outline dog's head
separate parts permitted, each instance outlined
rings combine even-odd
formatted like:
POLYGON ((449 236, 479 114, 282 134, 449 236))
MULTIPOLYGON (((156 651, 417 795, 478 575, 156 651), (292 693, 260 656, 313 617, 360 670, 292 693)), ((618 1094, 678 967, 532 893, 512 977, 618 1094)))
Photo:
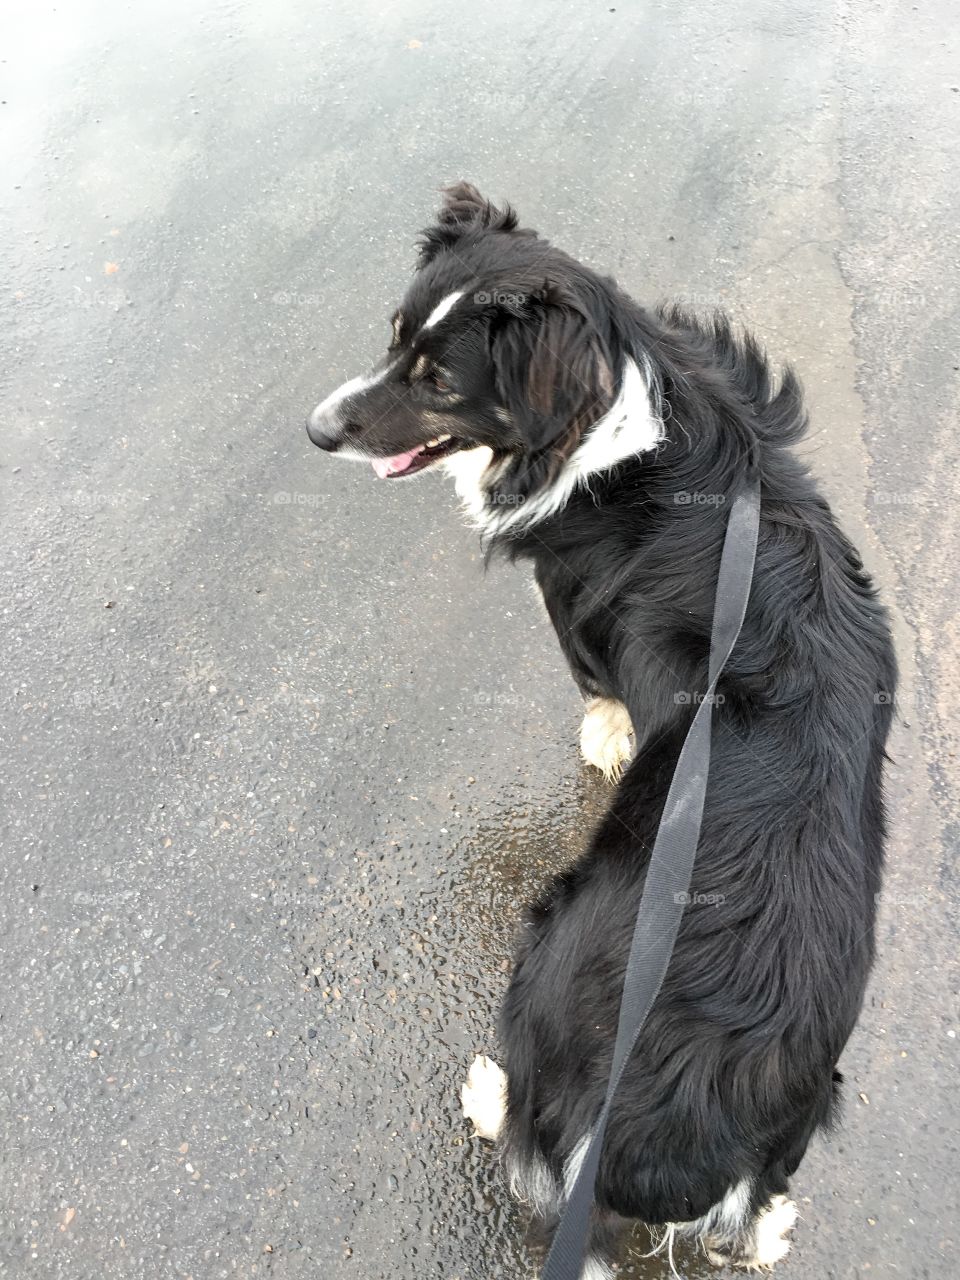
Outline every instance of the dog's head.
POLYGON ((530 231, 519 228, 513 210, 496 208, 464 182, 447 189, 437 223, 422 234, 420 264, 410 288, 393 317, 393 337, 385 357, 369 375, 353 379, 328 396, 310 415, 307 432, 315 445, 343 457, 368 460, 380 477, 410 477, 442 461, 457 476, 459 489, 481 522, 493 528, 534 511, 561 506, 556 497, 592 471, 655 443, 659 432, 636 364, 626 357, 613 287, 530 231))

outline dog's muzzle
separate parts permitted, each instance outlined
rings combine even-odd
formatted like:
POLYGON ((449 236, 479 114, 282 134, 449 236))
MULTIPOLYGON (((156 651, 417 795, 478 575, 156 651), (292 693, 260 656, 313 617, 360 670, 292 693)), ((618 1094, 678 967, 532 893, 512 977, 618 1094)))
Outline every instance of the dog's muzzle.
POLYGON ((312 443, 329 452, 336 452, 343 444, 350 422, 345 420, 344 407, 355 396, 369 387, 374 380, 358 376, 344 384, 333 392, 314 409, 307 419, 307 434, 312 443))

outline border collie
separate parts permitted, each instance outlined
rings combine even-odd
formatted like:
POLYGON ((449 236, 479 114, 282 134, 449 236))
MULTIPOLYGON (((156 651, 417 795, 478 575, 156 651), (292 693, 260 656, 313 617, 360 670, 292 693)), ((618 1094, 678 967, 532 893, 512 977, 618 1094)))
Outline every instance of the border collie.
POLYGON ((681 1235, 699 1243, 715 1263, 767 1268, 786 1254, 796 1213, 787 1188, 813 1134, 836 1116, 841 1079, 835 1065, 857 1019, 874 953, 873 930, 884 837, 882 774, 896 675, 887 621, 859 558, 790 447, 806 428, 800 386, 789 369, 774 379, 762 350, 719 315, 706 322, 675 308, 650 311, 490 203, 467 183, 447 188, 437 223, 422 234, 419 268, 393 320, 393 339, 380 365, 330 394, 308 418, 309 438, 330 454, 369 462, 379 477, 402 479, 439 465, 449 471, 489 550, 529 562, 586 708, 579 742, 583 756, 618 785, 583 858, 548 886, 530 912, 499 1023, 505 1069, 480 1056, 461 1091, 464 1110, 481 1136, 497 1141, 513 1193, 531 1205, 538 1238, 547 1244, 588 1143, 608 1079, 627 955, 651 849, 679 750, 707 680, 710 629, 727 508, 745 477, 760 475, 762 511, 754 580, 743 630, 715 695, 713 754, 696 868, 672 962, 614 1102, 600 1164, 585 1278, 606 1278, 631 1219, 659 1230, 659 1249, 681 1235))

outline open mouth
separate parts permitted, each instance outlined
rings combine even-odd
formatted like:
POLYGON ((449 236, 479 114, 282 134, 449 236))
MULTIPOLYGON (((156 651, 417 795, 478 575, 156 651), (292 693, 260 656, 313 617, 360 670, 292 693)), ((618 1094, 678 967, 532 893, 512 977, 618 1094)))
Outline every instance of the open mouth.
POLYGON ((450 435, 442 435, 409 451, 388 457, 371 459, 371 464, 378 477, 387 478, 412 475, 422 470, 438 460, 454 452, 461 447, 462 441, 450 435))

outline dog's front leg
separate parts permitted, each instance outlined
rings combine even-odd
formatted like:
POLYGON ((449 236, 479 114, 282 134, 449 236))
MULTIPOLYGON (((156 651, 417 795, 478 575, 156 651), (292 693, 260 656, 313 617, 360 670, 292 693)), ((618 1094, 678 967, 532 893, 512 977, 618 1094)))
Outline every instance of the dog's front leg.
POLYGON ((625 766, 633 757, 635 750, 635 732, 627 706, 617 699, 601 696, 587 697, 585 713, 580 732, 580 753, 586 761, 601 771, 609 781, 617 782, 625 766))
POLYGON ((483 1055, 478 1055, 471 1066, 466 1081, 461 1088, 461 1102, 464 1115, 473 1122, 476 1135, 489 1141, 495 1141, 500 1137, 506 1112, 507 1094, 507 1079, 501 1068, 491 1059, 483 1055))
POLYGON ((635 732, 628 709, 620 700, 609 696, 588 670, 578 651, 576 630, 561 603, 564 594, 556 589, 555 576, 541 571, 535 574, 533 586, 544 606, 556 633, 574 679, 586 703, 585 713, 580 732, 580 751, 585 761, 600 770, 609 781, 616 783, 635 752, 635 732))

